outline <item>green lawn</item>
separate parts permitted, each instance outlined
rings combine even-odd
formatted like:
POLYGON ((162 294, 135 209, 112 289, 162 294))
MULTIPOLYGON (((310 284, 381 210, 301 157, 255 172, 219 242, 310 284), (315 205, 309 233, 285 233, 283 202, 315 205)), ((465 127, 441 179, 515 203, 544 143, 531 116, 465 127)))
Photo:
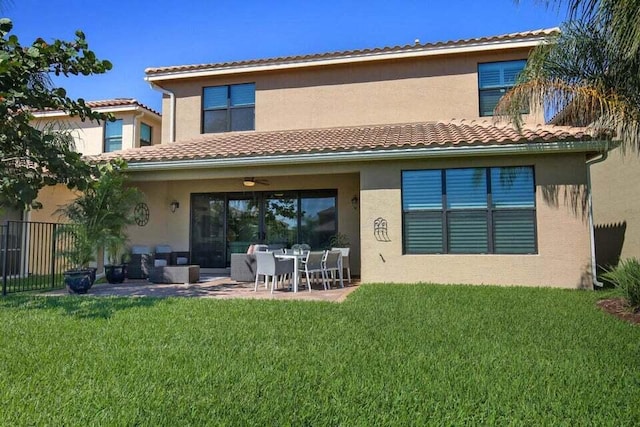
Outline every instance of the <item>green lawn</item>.
POLYGON ((103 299, 80 297, 42 297, 15 295, 0 300, 0 425, 406 425, 498 424, 529 425, 640 425, 640 328, 622 322, 596 309, 595 302, 603 293, 542 289, 419 285, 364 285, 342 304, 289 301, 181 299, 103 299))

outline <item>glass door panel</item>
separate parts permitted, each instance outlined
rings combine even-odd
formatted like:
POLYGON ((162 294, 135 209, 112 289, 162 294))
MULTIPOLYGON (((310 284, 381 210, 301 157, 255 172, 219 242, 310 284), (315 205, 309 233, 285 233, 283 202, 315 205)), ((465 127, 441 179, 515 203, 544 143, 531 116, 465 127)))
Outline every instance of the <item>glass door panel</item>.
POLYGON ((222 268, 226 267, 225 252, 225 207, 226 203, 223 195, 203 194, 193 194, 191 202, 191 243, 192 263, 197 264, 204 268, 222 268))
POLYGON ((301 224, 300 243, 304 243, 308 244, 314 249, 328 249, 330 245, 329 241, 337 231, 336 200, 336 196, 324 197, 319 196, 317 197, 303 195, 301 198, 301 224))
POLYGON ((281 245, 288 248, 297 243, 298 223, 298 197, 294 194, 287 194, 279 195, 269 194, 265 196, 264 205, 264 214, 265 240, 267 244, 274 245, 281 245))
POLYGON ((259 229, 260 225, 260 205, 258 196, 249 196, 249 198, 234 197, 230 196, 228 202, 227 227, 227 256, 226 260, 228 265, 230 264, 230 258, 232 253, 245 253, 250 245, 260 241, 259 229))

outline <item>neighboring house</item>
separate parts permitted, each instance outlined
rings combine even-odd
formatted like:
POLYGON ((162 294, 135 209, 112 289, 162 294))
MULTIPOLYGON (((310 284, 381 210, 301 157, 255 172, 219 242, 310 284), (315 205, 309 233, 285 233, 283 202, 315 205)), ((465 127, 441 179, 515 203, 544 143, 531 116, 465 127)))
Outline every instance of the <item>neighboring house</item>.
MULTIPOLYGON (((599 271, 616 266, 621 259, 634 258, 640 259, 640 192, 638 192, 636 183, 640 178, 640 153, 630 147, 625 147, 620 144, 611 144, 614 148, 592 166, 590 176, 593 198, 593 214, 596 262, 599 271)), ((572 105, 551 119, 550 123, 561 125, 588 126, 596 120, 595 116, 582 117, 574 113, 572 105)))
MULTIPOLYGON (((94 110, 105 113, 110 113, 114 116, 115 121, 97 123, 89 120, 82 121, 77 117, 72 117, 62 111, 35 111, 32 123, 36 128, 55 131, 62 130, 69 131, 74 137, 75 150, 86 155, 94 155, 106 152, 144 146, 159 144, 161 140, 161 117, 159 113, 133 99, 127 98, 120 98, 111 100, 89 101, 85 104, 94 110)), ((51 208, 69 200, 74 196, 63 186, 46 188, 39 194, 39 201, 44 201, 48 208, 36 214, 37 219, 43 221, 55 220, 51 215, 53 211, 51 208)), ((22 212, 0 206, 0 225, 8 220, 22 220, 24 216, 22 212)), ((27 217, 32 216, 27 211, 27 217)))
MULTIPOLYGON (((95 155, 110 152, 160 144, 161 140, 161 114, 140 103, 136 99, 124 98, 118 98, 109 100, 88 101, 87 105, 95 111, 112 114, 115 120, 98 122, 86 120, 82 121, 77 117, 72 117, 61 111, 39 111, 34 113, 33 125, 40 129, 63 130, 69 131, 74 136, 75 150, 86 155, 95 155)), ((60 185, 53 187, 45 187, 39 194, 38 199, 43 205, 43 209, 27 212, 27 219, 34 221, 55 221, 60 220, 55 212, 58 208, 72 200, 76 196, 64 186, 60 185)))
POLYGON ((634 257, 640 259, 640 193, 637 188, 640 180, 640 159, 639 154, 629 148, 625 151, 620 147, 610 152, 608 158, 603 162, 593 166, 591 176, 593 192, 594 209, 595 236, 597 263, 602 267, 615 266, 619 260, 634 257))
POLYGON ((110 113, 115 117, 114 121, 99 122, 86 120, 82 121, 77 117, 72 117, 62 111, 42 111, 34 112, 34 126, 41 129, 47 128, 69 130, 73 134, 77 151, 87 155, 91 155, 139 147, 159 144, 161 140, 161 117, 159 113, 133 99, 125 98, 118 98, 109 100, 89 101, 85 104, 93 110, 102 113, 110 113))
MULTIPOLYGON (((74 139, 75 150, 86 155, 93 155, 125 149, 129 149, 160 144, 161 138, 161 117, 159 113, 132 99, 117 99, 86 102, 95 111, 112 114, 115 120, 103 122, 82 121, 61 111, 34 111, 33 125, 38 128, 54 131, 64 130, 70 132, 74 139)), ((53 262, 53 254, 50 250, 50 241, 54 226, 40 223, 60 222, 64 220, 57 211, 75 198, 76 194, 70 191, 63 185, 44 187, 39 193, 37 201, 43 205, 42 209, 23 212, 8 209, 0 210, 0 263, 4 262, 4 246, 8 244, 10 255, 7 272, 24 276, 48 274, 52 271, 53 262), (20 221, 24 219, 31 222, 22 224, 6 221, 20 221)), ((97 265, 100 269, 103 263, 99 261, 97 265)))
POLYGON ((491 115, 496 102, 513 84, 531 49, 553 30, 541 30, 485 38, 215 64, 189 65, 146 69, 146 80, 163 92, 163 144, 97 156, 100 160, 118 156, 128 160, 130 180, 144 192, 150 218, 146 225, 130 227, 130 240, 136 244, 169 244, 177 251, 190 250, 192 262, 211 269, 227 269, 231 252, 245 251, 250 243, 308 243, 317 250, 327 246, 331 236, 338 232, 348 235, 352 250, 352 270, 366 282, 421 282, 548 286, 589 289, 592 285, 591 243, 587 199, 587 163, 607 146, 578 128, 544 126, 542 117, 526 116, 527 125, 521 134, 506 124, 495 124, 491 115))

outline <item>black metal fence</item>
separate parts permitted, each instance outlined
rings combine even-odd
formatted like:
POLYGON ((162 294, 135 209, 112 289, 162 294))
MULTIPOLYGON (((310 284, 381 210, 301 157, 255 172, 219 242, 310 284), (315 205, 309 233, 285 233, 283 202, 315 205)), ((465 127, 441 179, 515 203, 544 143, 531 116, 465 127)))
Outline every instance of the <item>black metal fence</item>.
POLYGON ((0 277, 2 281, 2 296, 10 293, 26 291, 59 288, 64 286, 62 273, 66 268, 65 260, 55 254, 60 248, 70 244, 69 237, 57 232, 58 228, 63 224, 39 222, 17 221, 7 221, 0 225, 0 277))

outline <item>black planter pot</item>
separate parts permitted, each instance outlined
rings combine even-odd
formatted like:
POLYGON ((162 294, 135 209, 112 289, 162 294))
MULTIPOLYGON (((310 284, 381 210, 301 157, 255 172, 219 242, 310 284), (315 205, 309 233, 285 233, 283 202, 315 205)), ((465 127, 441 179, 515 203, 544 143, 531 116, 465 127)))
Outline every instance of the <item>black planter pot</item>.
POLYGON ((126 277, 126 265, 105 265, 105 275, 108 283, 113 284, 118 284, 123 283, 126 277))
POLYGON ((94 284, 96 280, 97 268, 93 267, 88 267, 87 270, 90 270, 91 281, 91 285, 93 285, 94 284))
POLYGON ((90 289, 93 284, 95 280, 95 269, 83 269, 81 270, 69 270, 64 273, 64 281, 69 293, 81 294, 85 294, 90 289))

